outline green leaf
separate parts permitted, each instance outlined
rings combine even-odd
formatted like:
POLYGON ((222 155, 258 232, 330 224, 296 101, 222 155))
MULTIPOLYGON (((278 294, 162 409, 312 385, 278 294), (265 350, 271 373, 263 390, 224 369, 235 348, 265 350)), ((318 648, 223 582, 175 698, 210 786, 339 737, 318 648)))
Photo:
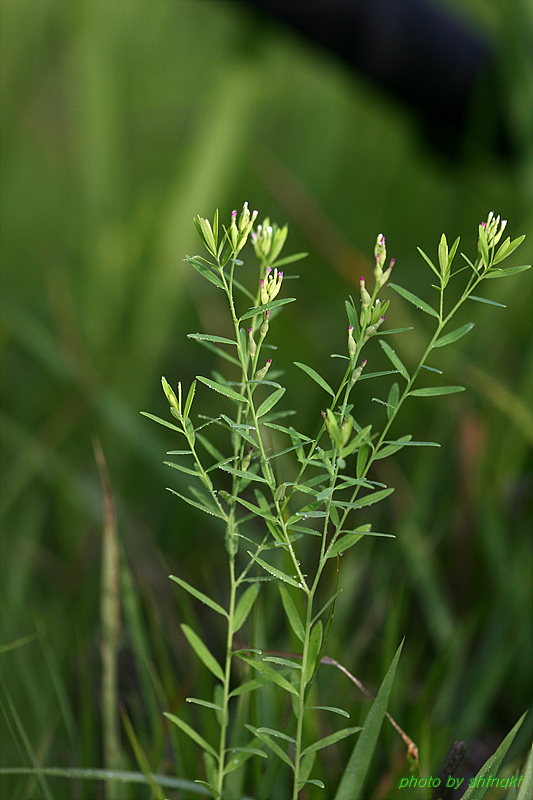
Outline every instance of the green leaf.
POLYGON ((465 391, 465 387, 459 386, 442 386, 440 387, 429 387, 413 390, 408 394, 411 396, 418 396, 422 397, 433 396, 446 395, 455 393, 465 391))
POLYGON ((233 621, 233 633, 236 633, 243 625, 254 604, 259 592, 261 586, 257 583, 254 583, 244 592, 239 601, 236 608, 233 621))
POLYGON ((523 773, 524 777, 523 783, 521 784, 517 800, 528 800, 533 794, 533 748, 532 746, 525 769, 523 773))
POLYGON ((379 502, 394 492, 393 486, 370 494, 353 502, 333 501, 333 505, 343 508, 359 509, 379 502))
POLYGON ((262 660, 265 662, 270 662, 286 667, 293 669, 301 669, 301 664, 287 659, 275 656, 267 656, 262 660))
POLYGON ((194 257, 186 257, 184 260, 191 264, 197 272, 213 284, 219 288, 224 289, 224 285, 221 279, 214 273, 205 265, 199 261, 194 257))
POLYGON ((318 667, 318 661, 323 639, 323 628, 322 623, 319 619, 313 627, 310 634, 307 661, 305 669, 305 681, 306 685, 312 680, 316 670, 318 667))
POLYGON ((171 467, 186 474, 192 475, 196 477, 202 477, 198 470, 188 468, 173 462, 163 461, 164 465, 171 467))
POLYGON ((382 348, 389 359, 393 365, 404 378, 409 381, 410 376, 402 362, 395 352, 385 340, 381 339, 380 338, 379 342, 382 348))
POLYGON ((275 683, 286 691, 292 694, 298 695, 297 689, 287 680, 275 670, 267 665, 263 662, 248 656, 242 655, 237 656, 243 660, 265 677, 271 682, 275 683))
POLYGON ((202 376, 197 376, 198 381, 199 380, 213 390, 237 402, 243 402, 248 404, 248 399, 244 396, 238 393, 226 386, 211 380, 202 376))
POLYGON ((306 706, 306 710, 324 710, 332 712, 343 716, 349 719, 350 714, 344 710, 337 707, 325 706, 306 706))
POLYGON ((192 506, 204 512, 224 520, 224 521, 228 521, 226 515, 219 509, 213 506, 207 506, 201 503, 195 501, 181 494, 169 487, 166 487, 168 491, 175 495, 192 506))
POLYGON ((291 577, 282 572, 269 564, 257 556, 256 556, 249 550, 248 553, 252 559, 262 566, 262 567, 276 578, 285 582, 295 587, 299 588, 299 583, 291 577))
POLYGON ((231 467, 226 464, 219 465, 219 469, 236 476, 248 480, 253 480, 264 483, 269 483, 263 477, 256 474, 250 471, 245 471, 236 469, 231 467))
POLYGON ((387 399, 387 404, 386 411, 388 419, 392 419, 393 416, 397 408, 399 401, 400 394, 399 385, 396 381, 392 383, 387 399))
POLYGON ((262 687, 266 684, 270 682, 266 676, 260 676, 259 678, 246 682, 230 692, 229 697, 239 696, 240 695, 257 689, 262 687))
POLYGON ((233 755, 228 759, 224 770, 224 774, 229 774, 241 766, 247 760, 252 756, 255 755, 266 758, 267 754, 263 751, 255 748, 247 747, 233 747, 226 750, 233 755))
POLYGON ((192 595, 221 615, 227 617, 229 616, 226 610, 206 595, 180 578, 170 574, 169 578, 174 581, 192 595))
POLYGON ((531 265, 528 264, 504 269, 497 269, 493 271, 492 269, 483 276, 490 279, 506 277, 512 275, 525 271, 531 268, 531 265))
POLYGON ((140 414, 162 425, 180 433, 184 434, 183 430, 175 425, 154 415, 147 412, 140 411, 140 414))
POLYGON ((458 340, 468 333, 475 325, 475 323, 468 323, 440 338, 434 343, 433 347, 436 348, 445 346, 454 342, 458 340))
POLYGON ((377 695, 367 715, 360 735, 345 769, 335 796, 334 800, 353 800, 360 797, 371 760, 381 728, 387 707, 403 642, 402 642, 384 679, 377 695))
MULTIPOLYGON (((294 262, 302 259, 308 256, 308 252, 298 252, 298 253, 285 257, 276 261, 272 263, 271 267, 273 268, 283 266, 294 262)), ((285 278, 296 277, 298 276, 285 276, 285 278)))
POLYGON ((237 502, 242 505, 250 511, 258 516, 262 517, 269 522, 276 523, 277 525, 277 519, 272 515, 267 512, 262 510, 259 506, 256 506, 240 497, 236 497, 237 502))
MULTIPOLYGON (((361 727, 352 727, 340 730, 316 742, 305 749, 302 753, 302 757, 307 754, 322 749, 362 730, 361 727)), ((352 795, 352 799, 357 795, 352 795)))
POLYGON ((495 255, 493 260, 492 265, 493 266, 498 263, 505 259, 512 254, 515 250, 525 239, 525 235, 523 235, 512 241, 511 242, 509 237, 505 240, 499 248, 495 255))
POLYGON ((481 786, 477 785, 489 774, 496 775, 506 754, 510 747, 527 713, 525 712, 502 742, 495 752, 480 769, 475 778, 471 780, 468 788, 461 800, 481 800, 489 790, 489 786, 481 786))
POLYGON ((209 651, 207 647, 196 633, 186 624, 181 624, 181 628, 189 643, 205 666, 223 683, 225 679, 224 673, 219 664, 209 651))
POLYGON ((283 584, 279 584, 278 586, 285 612, 292 629, 297 637, 303 643, 305 639, 305 634, 303 624, 295 604, 288 590, 283 584))
POLYGON ((308 366, 302 363, 298 362, 294 362, 295 365, 301 369, 310 377, 322 388, 333 397, 335 397, 335 393, 329 385, 315 370, 308 366))
POLYGON ((164 715, 174 724, 186 733, 191 739, 201 746, 204 750, 212 755, 218 762, 219 756, 215 749, 189 725, 176 716, 168 712, 164 712, 164 715))
POLYGON ((401 449, 409 443, 413 436, 409 435, 406 435, 393 442, 383 442, 381 448, 374 455, 374 459, 377 460, 388 457, 401 449))
POLYGON ((199 341, 207 341, 216 343, 227 344, 235 346, 237 344, 235 340, 213 335, 201 333, 196 333, 194 334, 187 334, 187 338, 193 339, 199 341))
POLYGON ((468 299, 490 305, 498 307, 506 308, 508 306, 489 299, 472 295, 468 295, 468 299))
POLYGON ((285 388, 280 388, 275 391, 270 395, 266 398, 257 410, 256 415, 258 418, 265 415, 269 411, 274 407, 284 394, 286 390, 285 388))
POLYGON ((401 296, 426 313, 435 317, 438 318, 438 313, 424 301, 404 288, 392 283, 387 284, 396 291, 401 296))
POLYGON ((254 728, 252 725, 246 724, 246 728, 249 730, 267 746, 283 761, 294 771, 294 766, 288 755, 281 748, 269 735, 264 732, 258 733, 258 729, 254 728))
POLYGON ((353 546, 365 535, 369 533, 371 525, 366 524, 348 533, 344 536, 336 541, 327 552, 327 558, 331 558, 335 556, 339 553, 343 553, 344 552, 353 546))
POLYGON ((426 254, 420 247, 417 247, 417 249, 427 263, 437 276, 440 277, 439 271, 437 269, 431 260, 426 254))
POLYGON ((191 697, 187 697, 186 702, 195 704, 199 705, 215 710, 219 711, 223 711, 223 707, 219 705, 212 702, 203 700, 198 698, 191 697))
POLYGON ((274 300, 268 303, 260 305, 256 307, 251 309, 239 318, 239 323, 245 320, 256 316, 262 313, 267 310, 271 310, 282 306, 289 303, 294 302, 297 298, 285 298, 278 300, 274 300))

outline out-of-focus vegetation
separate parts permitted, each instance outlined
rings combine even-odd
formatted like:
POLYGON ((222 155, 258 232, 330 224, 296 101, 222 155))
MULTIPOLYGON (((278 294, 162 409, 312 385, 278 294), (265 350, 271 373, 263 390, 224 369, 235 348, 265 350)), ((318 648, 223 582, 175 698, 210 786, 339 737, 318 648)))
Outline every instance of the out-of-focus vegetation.
MULTIPOLYGON (((189 713, 182 700, 208 680, 178 630, 182 620, 201 628, 216 652, 218 636, 210 618, 166 578, 171 572, 192 583, 225 589, 220 532, 163 490, 175 479, 162 464, 165 451, 181 445, 139 415, 140 410, 165 413, 159 375, 188 386, 194 375, 219 365, 185 334, 206 329, 224 335, 220 299, 181 260, 198 249, 191 217, 220 208, 223 219, 244 200, 290 229, 291 251, 310 251, 290 289, 298 299, 276 322, 285 349, 278 351, 302 431, 320 425, 320 393, 290 367, 296 359, 337 375, 338 363, 328 357, 345 339, 344 299, 369 272, 376 233, 386 233, 389 253, 396 256, 395 280, 426 299, 432 293, 416 244, 433 256, 440 234, 462 235, 461 251, 473 256, 476 226, 491 209, 509 220, 509 236, 529 235, 512 264, 531 262, 533 238, 531 141, 532 71, 526 56, 532 22, 525 2, 452 4, 497 41, 502 64, 494 96, 502 97, 515 154, 505 161, 493 153, 490 133, 473 117, 463 158, 453 163, 428 148, 408 112, 376 87, 256 14, 247 3, 200 0, 118 1, 2 0, 2 551, 1 566, 2 646, 33 634, 31 641, 0 654, 2 730, 1 766, 103 766, 100 615, 103 495, 92 439, 101 440, 115 501, 121 552, 120 700, 153 772, 201 776, 198 748, 169 731, 161 711, 189 713)), ((381 477, 398 488, 381 523, 398 538, 361 544, 343 557, 339 579, 342 589, 327 650, 372 689, 379 685, 401 638, 406 635, 390 711, 419 746, 425 772, 436 774, 455 738, 465 740, 471 765, 483 762, 531 702, 531 539, 533 339, 531 335, 531 272, 491 284, 487 289, 507 310, 471 303, 472 335, 442 352, 442 364, 468 394, 417 405, 405 428, 444 447, 438 452, 400 452, 381 477)), ((0 794, 12 798, 103 798, 103 784, 3 776, 0 794)), ((391 728, 383 731, 374 768, 375 798, 391 796, 406 768, 403 744, 391 728)), ((341 745, 326 752, 323 780, 334 785, 350 751, 341 745)), ((318 682, 324 704, 353 690, 338 673, 318 682)), ((407 366, 420 350, 419 334, 405 334, 394 343, 407 366)), ((414 312, 394 296, 387 325, 410 325, 414 312)), ((518 768, 533 727, 530 714, 511 753, 518 768)), ((117 764, 139 768, 125 726, 117 764)), ((273 600, 262 607, 260 626, 275 632, 278 610, 273 600)), ((147 787, 119 787, 109 799, 150 797, 147 787)), ((353 692, 353 725, 365 717, 368 702, 353 692)), ((361 383, 361 417, 380 413, 361 383)), ((280 628, 279 650, 291 646, 280 628)))

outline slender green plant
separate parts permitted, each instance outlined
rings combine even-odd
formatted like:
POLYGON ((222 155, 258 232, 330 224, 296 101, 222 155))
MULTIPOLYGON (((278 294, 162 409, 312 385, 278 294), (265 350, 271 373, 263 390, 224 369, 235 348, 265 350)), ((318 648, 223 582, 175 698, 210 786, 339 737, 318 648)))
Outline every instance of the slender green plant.
POLYGON ((325 785, 311 776, 316 754, 322 749, 361 731, 359 742, 338 789, 336 800, 356 796, 362 786, 383 718, 398 658, 398 652, 363 728, 344 727, 317 741, 308 741, 307 716, 318 711, 349 717, 342 707, 309 706, 310 689, 323 656, 338 590, 335 585, 327 602, 319 607, 317 594, 326 566, 366 536, 384 536, 356 517, 362 509, 384 500, 395 490, 370 478, 373 464, 408 446, 439 446, 433 442, 416 441, 408 434, 393 439, 390 432, 404 403, 412 398, 448 395, 465 390, 457 385, 418 386, 422 374, 442 372, 427 363, 433 351, 458 341, 473 329, 472 323, 444 332, 466 300, 502 305, 475 294, 481 282, 528 270, 529 264, 502 269, 500 265, 523 242, 524 236, 499 244, 507 223, 492 213, 479 227, 477 258, 473 261, 463 254, 461 267, 453 267, 460 239, 450 247, 444 234, 439 242, 437 265, 420 249, 420 253, 436 278, 437 303, 433 306, 389 280, 395 261, 388 262, 384 235, 378 235, 375 250, 374 284, 371 291, 361 277, 359 301, 347 300, 347 352, 336 355, 345 365, 336 389, 310 365, 294 363, 329 396, 317 433, 309 436, 283 420, 294 412, 279 409, 285 391, 272 364, 269 329, 277 314, 296 298, 279 296, 286 285, 282 268, 302 258, 305 254, 280 257, 289 229, 272 224, 268 218, 254 229, 257 216, 245 203, 240 216, 233 210, 230 226, 220 231, 217 211, 212 222, 197 216, 195 224, 209 257, 196 256, 185 259, 200 275, 225 293, 233 331, 232 339, 206 332, 188 335, 231 365, 232 377, 198 375, 185 395, 180 382, 176 393, 164 377, 161 382, 175 422, 144 414, 181 435, 185 441, 184 448, 168 452, 179 459, 165 463, 192 479, 189 496, 170 490, 197 510, 220 519, 224 527, 229 570, 228 599, 225 608, 178 576, 170 576, 178 585, 222 617, 225 628, 225 653, 221 664, 195 630, 183 623, 182 630, 194 652, 217 680, 213 699, 189 697, 187 701, 214 710, 218 724, 218 741, 210 742, 174 713, 165 715, 204 750, 206 781, 200 781, 217 800, 226 797, 225 778, 252 757, 267 758, 267 750, 281 760, 292 773, 292 800, 306 784, 325 785), (381 330, 390 301, 380 302, 378 295, 387 285, 434 321, 434 331, 414 371, 410 372, 384 337, 378 341, 392 368, 370 373, 363 351, 379 331, 383 337, 402 330, 381 330), (265 581, 276 581, 288 624, 299 642, 301 652, 287 657, 269 654, 267 641, 263 649, 234 649, 234 638, 247 619, 265 581), (232 700, 271 683, 287 693, 292 704, 293 724, 284 730, 245 724, 251 737, 244 747, 231 746, 230 736, 235 717, 232 700), (385 398, 372 398, 386 409, 381 430, 363 422, 362 411, 352 400, 359 380, 394 376, 385 398), (224 410, 193 424, 191 411, 199 383, 222 397, 224 410), (253 290, 247 289, 240 253, 250 238, 259 264, 259 274, 253 290), (308 572, 302 571, 299 541, 307 537, 316 542, 316 562, 308 572), (276 459, 289 452, 297 458, 291 481, 281 479, 276 459), (228 450, 222 454, 209 435, 216 428, 227 432, 228 450), (246 681, 236 685, 235 657, 248 666, 246 681), (450 305, 446 291, 451 280, 463 277, 450 305), (282 449, 274 449, 271 442, 285 439, 282 449))

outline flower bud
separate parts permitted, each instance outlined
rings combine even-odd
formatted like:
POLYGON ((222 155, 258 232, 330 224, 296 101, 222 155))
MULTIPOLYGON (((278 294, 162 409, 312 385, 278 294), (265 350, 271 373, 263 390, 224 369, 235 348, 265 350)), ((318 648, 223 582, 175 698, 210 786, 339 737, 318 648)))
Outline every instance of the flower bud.
POLYGON ((272 359, 268 359, 268 360, 265 366, 255 373, 255 380, 260 381, 264 379, 272 362, 272 359))
POLYGON ((378 285, 380 288, 387 283, 390 276, 395 263, 396 258, 391 258, 390 265, 386 271, 382 273, 381 277, 377 281, 378 285))
POLYGON ((260 282, 260 295, 261 303, 263 304, 267 304, 269 300, 269 296, 267 287, 265 279, 261 279, 260 282))
MULTIPOLYGON (((161 377, 162 386, 163 390, 171 408, 180 411, 180 404, 173 390, 165 378, 166 377, 161 377)), ((178 392, 181 396, 181 384, 178 384, 178 392)))
POLYGON ((367 363, 367 360, 364 360, 361 365, 354 370, 351 377, 351 383, 354 384, 359 379, 361 375, 363 370, 367 363))
POLYGON ((248 349, 249 353, 252 358, 254 357, 257 351, 257 346, 254 339, 253 334, 253 329, 251 326, 248 331, 248 349))
POLYGON ((243 459, 241 465, 241 470, 245 472, 246 472, 250 464, 253 451, 253 447, 250 447, 249 451, 243 459))
POLYGON ((376 333, 378 329, 385 319, 385 316, 381 316, 379 320, 375 324, 367 326, 365 333, 365 339, 368 339, 376 333))
POLYGON ((265 318, 263 322, 260 327, 260 333, 262 340, 265 337, 268 331, 269 327, 269 311, 268 309, 265 313, 265 318))
POLYGON ((353 326, 349 324, 348 331, 348 351, 351 358, 353 359, 356 355, 357 345, 353 337, 353 326))

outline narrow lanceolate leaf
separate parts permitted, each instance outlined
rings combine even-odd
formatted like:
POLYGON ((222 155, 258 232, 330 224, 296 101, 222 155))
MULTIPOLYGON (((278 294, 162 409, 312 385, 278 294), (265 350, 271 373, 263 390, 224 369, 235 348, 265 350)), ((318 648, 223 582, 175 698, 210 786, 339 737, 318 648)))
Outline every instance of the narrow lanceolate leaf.
POLYGON ((188 338, 200 341, 207 341, 215 343, 227 344, 231 345, 236 346, 235 340, 230 339, 214 335, 207 334, 201 333, 196 333, 194 334, 188 334, 187 337, 188 338))
POLYGON ((139 412, 144 416, 162 425, 180 433, 184 434, 183 430, 175 425, 147 412, 139 412))
POLYGON ((254 604, 260 589, 260 585, 256 583, 253 584, 244 592, 239 601, 236 608, 233 621, 233 633, 235 633, 241 628, 254 604))
POLYGON ((310 635, 306 666, 305 669, 305 683, 307 684, 311 681, 318 666, 318 659, 322 645, 323 635, 323 626, 321 621, 319 620, 313 627, 310 635))
POLYGON ((443 386, 439 387, 428 387, 414 390, 410 392, 410 396, 417 396, 424 397, 431 396, 446 395, 464 391, 466 387, 458 386, 443 386))
POLYGON ((426 313, 435 317, 438 318, 438 314, 432 307, 412 293, 402 287, 392 283, 387 284, 396 291, 401 296, 426 313))
POLYGON ((248 404, 248 399, 227 386, 223 385, 202 376, 197 376, 198 381, 199 380, 213 390, 237 402, 243 402, 248 404))
POLYGON ((227 617, 228 617, 226 610, 206 595, 201 592, 197 589, 178 577, 170 575, 170 579, 174 581, 192 595, 221 615, 227 617))
POLYGON ((248 553, 252 559, 262 566, 262 567, 276 578, 285 582, 295 587, 299 588, 299 583, 291 577, 272 566, 257 556, 256 556, 249 550, 248 553))
POLYGON ((228 774, 240 767, 243 763, 254 755, 261 756, 259 757, 267 758, 267 754, 263 751, 255 748, 250 748, 239 747, 235 748, 229 748, 228 750, 232 755, 229 757, 224 770, 224 774, 228 774))
POLYGON ((266 304, 261 305, 251 309, 240 317, 239 322, 251 318, 260 314, 267 310, 271 310, 282 306, 289 303, 294 302, 297 298, 284 298, 286 299, 274 300, 266 304))
POLYGON ((337 707, 325 706, 306 706, 306 710, 323 710, 332 712, 343 716, 349 719, 350 714, 344 710, 337 707))
POLYGON ((524 772, 524 778, 518 795, 517 800, 528 800, 533 794, 533 746, 530 751, 528 760, 524 772))
POLYGON ((528 264, 504 269, 498 269, 492 270, 487 273, 483 276, 490 279, 506 277, 515 274, 522 272, 531 268, 531 265, 528 264))
POLYGON ((514 739, 527 713, 525 712, 502 742, 498 748, 478 772, 475 779, 471 779, 469 786, 461 800, 481 800, 489 790, 489 787, 484 785, 485 783, 484 779, 490 774, 496 776, 502 762, 514 739))
POLYGON ((242 655, 238 656, 252 667, 259 672, 271 682, 275 683, 286 691, 294 695, 298 695, 297 689, 274 669, 270 667, 263 662, 248 656, 242 655))
POLYGON ((222 464, 218 466, 222 470, 229 473, 241 478, 248 480, 253 480, 258 481, 264 483, 269 483, 266 479, 252 472, 248 471, 239 470, 231 467, 227 464, 222 464))
POLYGON ((431 260, 423 250, 419 247, 417 247, 417 249, 424 259, 435 273, 436 275, 440 277, 439 273, 437 269, 431 260))
POLYGON ((329 385, 315 370, 308 366, 302 363, 298 362, 294 362, 295 365, 301 369, 310 377, 322 388, 333 397, 335 397, 335 393, 329 385))
POLYGON ((399 385, 396 381, 391 385, 387 399, 386 409, 387 417, 391 420, 396 410, 399 402, 400 392, 399 385))
POLYGON ((191 703, 219 711, 223 711, 223 707, 212 702, 203 700, 198 698, 191 697, 187 697, 185 702, 191 703))
POLYGON ((175 463, 176 462, 171 462, 165 461, 163 465, 169 466, 173 468, 186 474, 192 475, 200 478, 200 473, 196 469, 192 469, 175 463))
POLYGON ((363 728, 344 772, 336 794, 334 800, 352 800, 360 797, 371 760, 386 711, 403 642, 402 642, 385 677, 371 708, 367 715, 363 728))
POLYGON ((184 260, 191 264, 197 272, 216 286, 223 289, 224 285, 221 279, 215 274, 205 265, 193 257, 186 257, 184 260))
POLYGON ((475 325, 475 323, 468 323, 440 338, 434 343, 433 347, 442 347, 452 343, 458 340, 468 333, 475 325))
POLYGON ((332 501, 333 505, 343 508, 359 509, 379 502, 388 496, 394 491, 393 487, 385 489, 370 494, 352 502, 336 501, 332 501))
POLYGON ((252 734, 258 738, 267 746, 283 761, 294 771, 294 765, 285 751, 267 734, 263 730, 260 734, 252 725, 246 724, 246 728, 252 732, 252 734))
POLYGON ((338 554, 342 554, 357 543, 365 534, 364 532, 354 531, 338 539, 327 553, 327 558, 332 558, 338 554))
POLYGON ((284 394, 286 390, 285 388, 280 388, 275 391, 264 400, 257 410, 256 415, 258 418, 263 416, 274 407, 284 394))
MULTIPOLYGON (((361 727, 351 727, 349 728, 343 729, 321 739, 308 747, 303 751, 302 756, 315 751, 318 751, 351 735, 362 730, 361 727)), ((353 795, 354 799, 357 795, 353 795)))
POLYGON ((271 514, 257 506, 247 501, 240 497, 234 498, 242 505, 250 511, 255 514, 262 517, 269 522, 277 523, 277 519, 271 514))
POLYGON ((377 453, 374 454, 374 459, 382 459, 387 457, 395 453, 401 449, 409 443, 412 438, 412 435, 406 435, 393 442, 383 442, 382 446, 377 453))
POLYGON ((188 418, 194 397, 196 388, 196 380, 192 382, 192 383, 188 393, 183 414, 184 421, 188 418))
POLYGON ((485 298, 472 295, 468 295, 468 299, 490 305, 498 307, 506 308, 507 306, 498 302, 485 298))
POLYGON ((194 741, 217 760, 219 760, 219 756, 215 749, 189 725, 176 716, 168 712, 164 712, 164 715, 174 724, 182 730, 194 741))
POLYGON ((213 506, 207 506, 193 500, 177 492, 170 487, 166 487, 168 491, 175 495, 192 506, 206 513, 222 519, 226 521, 227 519, 221 510, 213 506))
POLYGON ((396 353, 385 340, 381 339, 380 338, 379 342, 382 348, 389 359, 393 365, 404 378, 409 381, 410 376, 402 362, 396 353))
POLYGON ((196 633, 186 624, 181 624, 181 628, 184 634, 200 659, 209 670, 222 682, 224 681, 224 674, 222 669, 219 664, 209 651, 207 647, 196 633))
POLYGON ((502 243, 495 255, 492 262, 493 266, 498 263, 505 259, 512 254, 517 247, 524 241, 526 235, 523 235, 512 241, 511 242, 509 237, 502 243))
POLYGON ((292 629, 299 640, 304 642, 305 638, 305 634, 303 624, 295 604, 288 590, 283 584, 279 584, 278 588, 280 593, 284 609, 292 629))

